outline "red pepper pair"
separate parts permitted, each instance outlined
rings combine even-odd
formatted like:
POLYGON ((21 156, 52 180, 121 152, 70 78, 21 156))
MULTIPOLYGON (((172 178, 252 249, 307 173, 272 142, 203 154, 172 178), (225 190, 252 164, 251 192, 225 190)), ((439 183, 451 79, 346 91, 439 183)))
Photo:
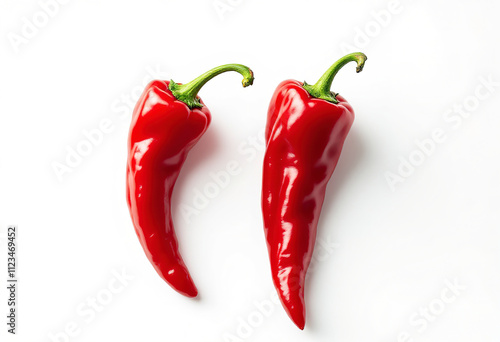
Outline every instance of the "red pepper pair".
MULTIPOLYGON (((264 159, 262 194, 262 207, 265 233, 269 252, 273 281, 286 312, 301 330, 305 325, 304 286, 306 273, 312 256, 316 235, 316 230, 327 184, 336 166, 346 137, 355 117, 352 108, 343 97, 330 91, 331 84, 336 74, 347 62, 357 61, 357 72, 361 71, 367 57, 361 53, 352 53, 340 59, 313 85, 291 80, 282 82, 276 90, 269 106, 266 130, 267 147, 264 159)), ((132 219, 138 236, 147 256, 161 277, 175 289, 186 296, 196 297, 197 290, 179 253, 171 216, 170 200, 175 182, 190 149, 198 142, 210 123, 210 113, 197 96, 198 91, 211 78, 225 71, 236 71, 244 75, 243 86, 251 85, 253 81, 253 72, 243 65, 232 64, 215 68, 187 84, 181 85, 174 82, 154 81, 145 90, 134 111, 129 138, 129 151, 127 169, 127 198, 132 219)))

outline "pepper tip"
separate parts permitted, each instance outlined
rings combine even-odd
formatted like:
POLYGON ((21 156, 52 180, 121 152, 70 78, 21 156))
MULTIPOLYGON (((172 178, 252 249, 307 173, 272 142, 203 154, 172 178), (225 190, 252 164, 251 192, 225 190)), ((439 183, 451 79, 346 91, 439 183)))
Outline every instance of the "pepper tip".
POLYGON ((305 326, 305 317, 301 316, 294 316, 296 317, 291 317, 294 323, 300 330, 304 330, 305 326))

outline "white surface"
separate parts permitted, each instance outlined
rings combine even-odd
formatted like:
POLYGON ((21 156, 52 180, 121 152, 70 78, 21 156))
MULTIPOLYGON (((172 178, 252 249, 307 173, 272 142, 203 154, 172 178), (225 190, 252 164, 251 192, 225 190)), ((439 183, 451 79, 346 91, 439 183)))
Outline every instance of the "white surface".
MULTIPOLYGON (((5 231, 8 224, 19 224, 19 301, 18 336, 6 334, 5 318, 1 318, 1 341, 46 341, 74 322, 79 329, 71 341, 343 341, 409 341, 405 333, 415 341, 499 341, 500 299, 500 216, 499 108, 500 88, 497 84, 488 98, 478 101, 478 108, 458 124, 453 105, 471 101, 483 77, 500 82, 498 2, 490 1, 383 1, 173 1, 67 1, 16 54, 7 34, 20 34, 24 19, 41 12, 38 0, 0 2, 1 57, 0 70, 0 239, 0 269, 5 269, 5 231), (264 317, 254 305, 270 299, 273 292, 260 213, 261 148, 248 148, 265 124, 267 106, 275 86, 287 77, 314 82, 343 53, 347 44, 369 55, 364 71, 357 75, 350 64, 339 73, 332 89, 344 95, 356 110, 356 119, 328 191, 319 226, 320 255, 307 280, 307 320, 305 332, 296 328, 279 305, 271 305, 272 313, 264 317), (250 65, 257 76, 253 87, 242 89, 239 74, 223 74, 206 85, 200 93, 213 115, 212 125, 200 144, 192 151, 175 193, 177 206, 175 220, 183 256, 200 291, 199 301, 183 298, 162 281, 148 263, 133 231, 125 201, 125 157, 130 108, 124 101, 154 76, 185 83, 214 66, 234 62, 250 65), (179 204, 192 205, 196 188, 202 191, 211 180, 210 173, 224 170, 229 161, 236 161, 242 170, 189 223, 181 217, 179 204), (111 120, 113 130, 60 182, 50 165, 64 161, 68 146, 74 148, 85 139, 82 131, 96 129, 103 119, 111 120), (436 129, 442 129, 447 138, 392 192, 385 172, 396 173, 401 159, 418 154, 415 140, 428 139, 436 129), (109 283, 123 268, 133 279, 93 316, 85 305, 87 297, 104 296, 109 283), (389 9, 397 12, 376 25, 374 12, 389 9), (445 289, 456 280, 462 288, 454 295, 445 289), (231 4, 231 9, 219 16, 216 3, 231 4), (255 326, 244 336, 241 325, 250 319, 255 326), (422 319, 420 309, 431 306, 435 314, 422 319), (151 76, 147 69, 159 67, 161 74, 151 76), (371 34, 363 40, 359 31, 371 34)), ((1 271, 0 316, 6 317, 5 271, 1 271)))

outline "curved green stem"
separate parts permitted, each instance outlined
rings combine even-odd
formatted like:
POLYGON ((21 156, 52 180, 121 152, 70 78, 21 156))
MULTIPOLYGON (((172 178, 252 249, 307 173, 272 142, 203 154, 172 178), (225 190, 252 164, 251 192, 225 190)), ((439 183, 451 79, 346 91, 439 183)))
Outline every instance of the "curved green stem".
POLYGON ((364 64, 367 59, 366 55, 360 52, 349 54, 341 58, 332 65, 314 85, 310 85, 305 82, 303 86, 309 93, 313 97, 322 99, 336 104, 339 102, 336 98, 336 93, 331 92, 330 88, 334 78, 338 72, 343 66, 352 61, 357 62, 356 72, 361 72, 363 68, 364 64))
POLYGON ((197 95, 200 90, 209 80, 222 73, 229 71, 235 71, 241 74, 244 78, 242 82, 244 88, 253 84, 254 79, 252 70, 245 66, 240 64, 228 64, 219 66, 210 70, 188 83, 184 84, 178 84, 171 80, 169 85, 169 89, 176 98, 178 100, 184 102, 190 109, 203 107, 198 98, 197 95))

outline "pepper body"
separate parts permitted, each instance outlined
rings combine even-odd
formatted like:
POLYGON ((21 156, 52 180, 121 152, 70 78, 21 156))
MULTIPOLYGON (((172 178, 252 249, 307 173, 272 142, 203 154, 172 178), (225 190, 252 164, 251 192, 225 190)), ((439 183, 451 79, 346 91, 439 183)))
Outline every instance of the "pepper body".
POLYGON ((178 292, 189 297, 196 297, 198 292, 181 256, 173 225, 171 203, 174 186, 189 152, 207 130, 211 120, 210 112, 197 95, 204 84, 217 75, 229 71, 239 72, 244 78, 241 84, 245 87, 253 84, 253 72, 246 66, 239 64, 227 64, 211 69, 185 85, 171 81, 153 81, 146 88, 135 107, 129 133, 126 184, 127 182, 127 201, 134 228, 147 257, 159 275, 178 292))
POLYGON ((171 198, 175 183, 188 153, 206 131, 211 120, 211 115, 207 107, 191 109, 184 103, 176 99, 168 88, 169 81, 154 81, 147 86, 134 111, 128 144, 127 183, 127 199, 134 227, 145 253, 159 275, 177 291, 189 297, 196 297, 197 290, 179 252, 178 244, 172 221, 171 198))
POLYGON ((262 193, 262 207, 264 228, 270 260, 273 281, 285 310, 297 326, 302 330, 305 325, 304 287, 306 275, 313 253, 318 223, 327 185, 336 167, 345 140, 354 120, 354 113, 352 108, 343 97, 336 94, 326 94, 325 98, 332 95, 336 103, 312 96, 307 89, 308 85, 294 80, 289 80, 281 83, 277 88, 272 98, 268 111, 266 130, 266 150, 264 158, 262 193))

